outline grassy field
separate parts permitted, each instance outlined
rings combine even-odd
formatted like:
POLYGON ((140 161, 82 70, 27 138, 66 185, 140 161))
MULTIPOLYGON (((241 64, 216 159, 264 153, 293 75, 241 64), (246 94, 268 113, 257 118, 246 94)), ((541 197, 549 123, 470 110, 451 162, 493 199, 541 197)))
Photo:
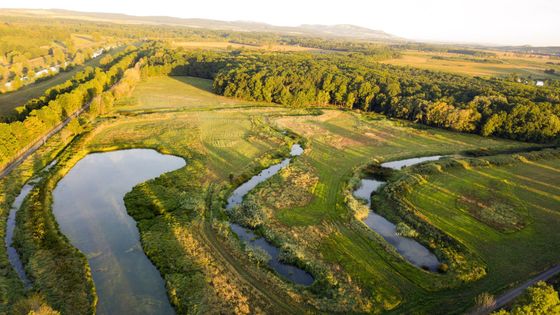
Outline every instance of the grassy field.
POLYGON ((433 52, 426 52, 409 50, 402 52, 402 57, 381 61, 381 62, 394 65, 416 67, 430 70, 457 73, 473 76, 507 76, 513 74, 517 74, 523 77, 530 76, 535 79, 560 79, 560 75, 549 74, 543 72, 547 69, 555 69, 558 74, 560 67, 556 65, 545 64, 549 61, 558 62, 545 57, 527 56, 517 56, 496 52, 497 57, 473 57, 451 53, 433 52), (484 59, 489 60, 486 62, 480 62, 484 59))
POLYGON ((122 112, 163 111, 192 110, 203 110, 245 106, 256 106, 262 103, 242 101, 217 95, 212 92, 212 81, 193 77, 153 77, 138 84, 134 94, 129 98, 124 99, 117 103, 118 110, 122 112))
MULTIPOLYGON (((509 149, 523 147, 520 143, 454 133, 428 128, 418 128, 413 124, 383 119, 366 120, 358 114, 338 111, 327 111, 321 116, 280 117, 274 122, 284 128, 288 128, 308 140, 306 151, 300 159, 305 163, 311 165, 319 181, 312 189, 313 197, 311 203, 300 207, 280 209, 274 212, 274 223, 277 229, 297 236, 295 242, 305 245, 308 238, 319 241, 308 245, 309 254, 325 258, 333 270, 342 269, 366 291, 374 296, 378 307, 400 311, 428 311, 437 304, 446 303, 435 298, 430 302, 429 292, 443 287, 456 285, 452 279, 427 273, 411 266, 383 248, 383 242, 372 242, 368 233, 345 221, 349 211, 345 206, 343 192, 354 168, 374 160, 385 161, 415 156, 458 153, 462 151, 481 148, 494 149, 509 149), (327 227, 319 230, 316 237, 312 237, 313 227, 327 227)), ((458 308, 452 299, 447 306, 449 311, 458 308)), ((473 300, 463 300, 465 304, 473 300)))
POLYGON ((560 262, 560 254, 557 249, 560 245, 560 234, 557 227, 560 222, 560 160, 557 154, 555 158, 517 161, 509 165, 485 167, 468 166, 445 169, 441 172, 427 175, 425 184, 416 186, 405 198, 435 226, 445 231, 479 254, 488 266, 488 275, 476 284, 476 291, 481 292, 486 291, 494 293, 560 262), (506 210, 511 211, 525 218, 525 226, 518 231, 505 231, 496 222, 511 223, 511 216, 500 215, 506 210), (496 216, 493 220, 485 220, 476 214, 487 211, 496 216))
MULTIPOLYGON (((247 102, 219 97, 210 92, 211 81, 184 77, 153 77, 141 83, 130 98, 119 102, 114 116, 100 119, 62 154, 51 181, 41 193, 45 194, 87 152, 135 148, 150 148, 185 158, 188 166, 135 187, 125 198, 128 211, 138 221, 144 250, 160 271, 166 283, 170 299, 180 314, 187 311, 237 313, 301 313, 312 311, 424 313, 459 311, 469 306, 480 290, 496 291, 529 275, 512 272, 504 281, 494 275, 463 287, 453 273, 442 275, 428 273, 407 263, 387 246, 385 242, 354 219, 345 202, 345 192, 356 168, 374 160, 385 161, 422 155, 449 154, 481 149, 503 150, 525 148, 529 144, 444 131, 377 116, 333 110, 315 112, 247 102), (280 196, 294 199, 292 203, 280 202, 273 204, 265 229, 282 237, 277 243, 294 246, 300 262, 310 270, 318 281, 310 288, 299 287, 282 280, 271 271, 257 265, 247 257, 240 245, 230 233, 222 209, 229 192, 249 177, 286 154, 292 139, 278 130, 287 129, 302 137, 306 152, 297 158, 290 170, 270 179, 280 196)), ((71 286, 59 285, 64 274, 48 273, 49 264, 34 264, 27 267, 29 273, 37 279, 36 289, 46 293, 56 286, 62 292, 71 286)), ((55 223, 47 211, 33 213, 32 202, 26 202, 21 214, 39 222, 55 223)), ((544 263, 555 259, 552 252, 539 261, 527 259, 524 266, 514 270, 540 271, 544 263)), ((45 257, 56 262, 56 251, 47 252, 23 246, 30 257, 45 257)), ((21 239, 31 239, 38 227, 28 223, 19 234, 21 239)), ((491 276, 495 267, 486 257, 487 252, 474 246, 468 246, 483 258, 491 276)), ((47 293, 48 303, 59 306, 72 304, 47 293)), ((463 241, 455 231, 457 225, 440 226, 446 232, 463 241)), ((531 257, 551 247, 546 245, 532 247, 531 257)), ((515 234, 524 244, 529 241, 523 234, 533 223, 515 234)), ((497 237, 489 239, 489 248, 503 244, 497 237)), ((483 223, 468 221, 477 229, 483 223)), ((512 263, 506 262, 501 267, 509 268, 512 263)), ((531 173, 517 175, 532 178, 531 173)), ((553 198, 547 207, 555 206, 553 198)), ((77 275, 87 271, 73 270, 77 275)))

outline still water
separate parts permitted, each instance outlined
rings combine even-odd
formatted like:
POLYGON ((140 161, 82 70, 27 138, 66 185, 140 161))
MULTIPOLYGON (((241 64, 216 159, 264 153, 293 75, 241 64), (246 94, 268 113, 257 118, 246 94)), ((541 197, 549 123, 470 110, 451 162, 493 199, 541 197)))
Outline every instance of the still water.
POLYGON ((53 160, 52 162, 39 172, 39 176, 34 177, 25 184, 11 206, 8 216, 6 228, 5 242, 9 261, 23 283, 24 287, 28 288, 31 286, 31 282, 27 276, 24 267, 16 250, 13 246, 13 239, 16 223, 16 215, 22 204, 25 199, 31 191, 36 183, 41 180, 43 174, 52 168, 57 162, 57 160, 53 160))
MULTIPOLYGON (((313 283, 314 279, 309 273, 295 266, 283 263, 280 259, 281 250, 262 237, 258 237, 250 230, 234 223, 230 223, 231 230, 243 241, 248 245, 260 248, 267 252, 271 258, 267 264, 279 274, 291 281, 298 284, 309 285, 313 283)), ((228 198, 226 208, 229 209, 242 203, 243 197, 260 183, 268 179, 277 173, 282 169, 289 165, 291 158, 286 158, 281 162, 271 166, 253 177, 233 191, 232 195, 228 198)), ((290 153, 292 157, 302 155, 303 149, 298 143, 292 146, 290 153)))
POLYGON ((97 314, 175 314, 168 300, 163 280, 158 271, 145 254, 141 246, 135 220, 127 214, 123 199, 124 195, 136 185, 170 171, 178 169, 185 165, 185 161, 179 157, 161 154, 153 150, 145 149, 134 149, 110 152, 89 154, 77 163, 57 185, 53 192, 53 211, 61 231, 67 236, 72 244, 87 256, 98 296, 97 314))
MULTIPOLYGON (((380 235, 390 244, 394 246, 397 251, 407 260, 414 265, 422 268, 426 268, 432 271, 436 271, 440 263, 435 255, 421 244, 413 239, 397 235, 396 229, 396 225, 386 219, 372 210, 370 210, 369 214, 363 222, 380 235)), ((366 200, 368 205, 371 209, 371 195, 383 186, 386 182, 368 178, 361 179, 360 185, 353 193, 354 196, 360 199, 366 200)), ((409 166, 423 162, 437 160, 442 156, 430 156, 428 157, 415 158, 389 162, 380 165, 383 167, 399 170, 404 167, 409 166)))

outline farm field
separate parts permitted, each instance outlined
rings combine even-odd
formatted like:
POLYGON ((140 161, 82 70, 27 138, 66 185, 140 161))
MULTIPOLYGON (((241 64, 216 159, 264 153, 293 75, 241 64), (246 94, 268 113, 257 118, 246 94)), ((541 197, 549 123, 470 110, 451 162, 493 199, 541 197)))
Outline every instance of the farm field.
POLYGON ((317 51, 318 49, 303 47, 299 46, 283 45, 274 44, 259 46, 236 43, 227 42, 207 41, 192 41, 184 42, 176 41, 171 44, 176 47, 181 47, 187 49, 243 49, 254 50, 277 51, 317 51))
POLYGON ((120 101, 117 105, 119 111, 123 112, 162 111, 171 110, 175 111, 186 110, 196 110, 215 109, 231 107, 236 107, 255 106, 262 105, 262 103, 243 101, 216 95, 212 91, 212 81, 210 80, 193 77, 153 77, 139 83, 133 95, 120 101))
MULTIPOLYGON (((24 104, 31 99, 42 96, 46 90, 52 87, 65 82, 65 81, 69 80, 78 72, 89 66, 94 67, 98 66, 102 57, 97 58, 86 61, 83 65, 74 67, 72 70, 65 72, 61 72, 49 78, 42 81, 33 83, 23 87, 19 90, 3 94, 0 94, 0 117, 12 113, 13 109, 24 104)), ((120 51, 122 48, 110 51, 112 53, 120 51)))
POLYGON ((382 60, 381 63, 403 66, 407 66, 436 71, 440 71, 463 74, 471 76, 483 76, 481 77, 495 76, 504 77, 515 74, 525 77, 531 76, 534 79, 558 79, 559 75, 543 73, 547 69, 555 69, 556 72, 560 71, 559 67, 555 65, 546 64, 546 62, 557 62, 557 60, 546 57, 528 56, 514 56, 500 52, 493 52, 498 56, 494 57, 474 57, 452 53, 432 52, 426 52, 411 50, 406 50, 401 52, 402 57, 392 59, 382 60))

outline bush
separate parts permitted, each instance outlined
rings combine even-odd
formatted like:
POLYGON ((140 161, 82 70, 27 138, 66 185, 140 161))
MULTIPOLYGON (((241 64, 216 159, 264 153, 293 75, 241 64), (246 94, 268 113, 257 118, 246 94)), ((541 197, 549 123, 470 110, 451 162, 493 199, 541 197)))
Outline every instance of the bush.
POLYGON ((58 311, 54 310, 46 303, 41 295, 37 294, 33 294, 33 295, 21 300, 14 304, 13 309, 13 314, 16 315, 61 315, 58 311))
POLYGON ((419 236, 419 233, 414 229, 410 227, 410 226, 403 222, 399 222, 396 226, 396 234, 400 236, 411 238, 415 238, 419 236))
POLYGON ((444 263, 443 263, 438 266, 438 272, 442 273, 446 273, 449 269, 449 268, 448 264, 444 263))
POLYGON ((256 262, 257 266, 268 263, 270 261, 271 257, 265 250, 259 247, 252 246, 248 245, 245 249, 246 252, 248 257, 252 260, 256 262))
POLYGON ((484 292, 475 297, 475 304, 477 308, 476 314, 482 314, 486 313, 490 310, 496 305, 496 301, 494 296, 487 292, 484 292))
POLYGON ((259 205, 249 195, 244 202, 240 205, 233 208, 230 211, 233 221, 245 226, 252 228, 255 228, 263 224, 266 219, 265 214, 261 210, 259 205))

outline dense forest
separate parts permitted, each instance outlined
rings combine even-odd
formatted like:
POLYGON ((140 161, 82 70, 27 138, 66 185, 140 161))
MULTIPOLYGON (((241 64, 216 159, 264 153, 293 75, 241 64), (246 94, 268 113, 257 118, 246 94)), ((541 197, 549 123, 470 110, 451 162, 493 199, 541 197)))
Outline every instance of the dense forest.
POLYGON ((333 104, 344 108, 378 112, 393 117, 405 119, 433 126, 488 136, 492 135, 519 140, 540 142, 557 141, 560 130, 560 90, 553 88, 528 86, 498 79, 471 78, 459 75, 386 65, 370 62, 354 54, 341 55, 281 54, 262 54, 240 58, 217 73, 214 82, 215 91, 222 95, 253 100, 274 102, 294 106, 322 106, 333 104))

